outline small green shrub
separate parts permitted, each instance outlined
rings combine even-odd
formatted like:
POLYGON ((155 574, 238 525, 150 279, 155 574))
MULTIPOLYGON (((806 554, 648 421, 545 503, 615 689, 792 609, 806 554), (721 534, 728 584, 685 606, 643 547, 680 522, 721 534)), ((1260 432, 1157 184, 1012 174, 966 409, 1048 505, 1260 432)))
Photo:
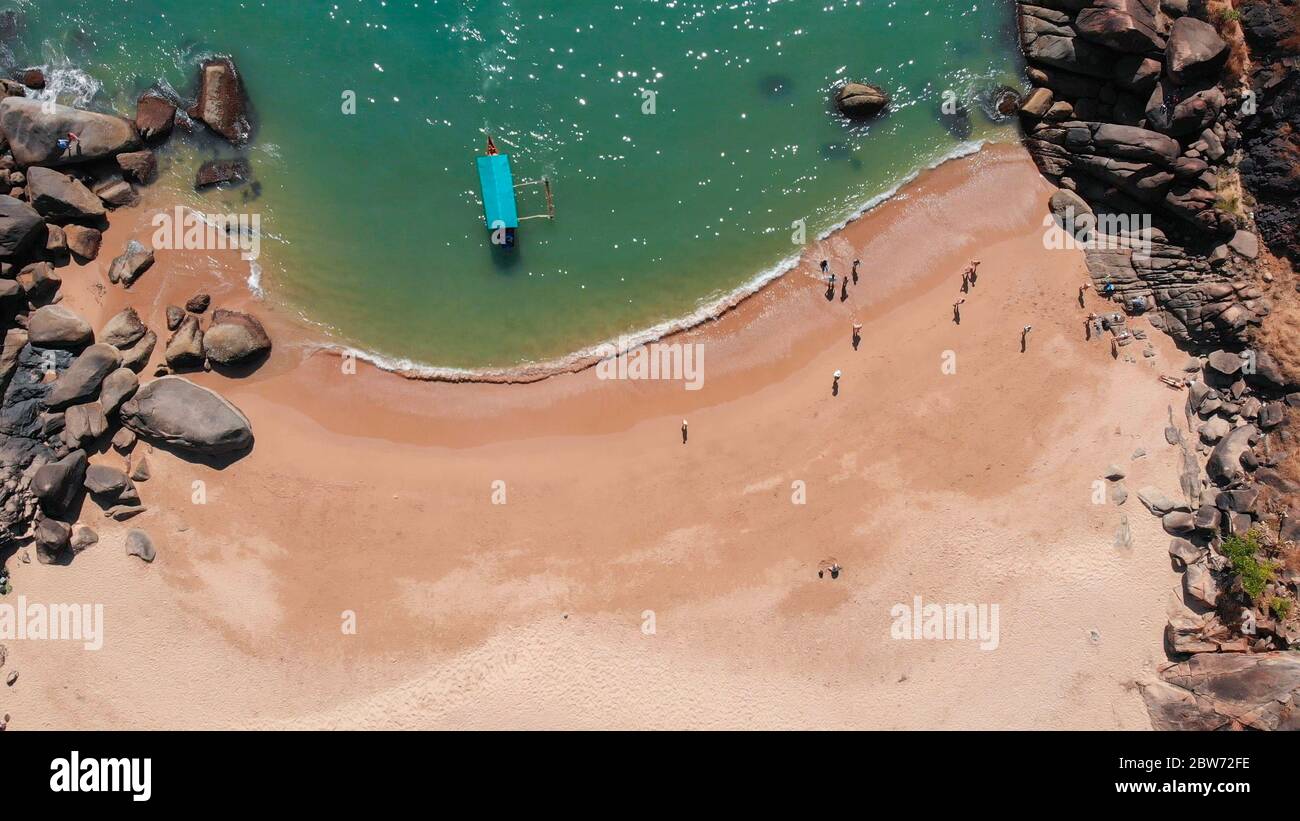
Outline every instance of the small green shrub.
POLYGON ((1260 547, 1258 532, 1253 529, 1243 536, 1233 535, 1224 541, 1221 549, 1224 555, 1231 561, 1234 570, 1241 578, 1242 588, 1254 599, 1261 597, 1267 584, 1274 576, 1274 568, 1267 560, 1261 561, 1256 555, 1260 547))
POLYGON ((1289 614, 1292 606, 1292 600, 1281 597, 1273 597, 1270 601, 1270 607, 1276 618, 1280 621, 1285 620, 1289 614))

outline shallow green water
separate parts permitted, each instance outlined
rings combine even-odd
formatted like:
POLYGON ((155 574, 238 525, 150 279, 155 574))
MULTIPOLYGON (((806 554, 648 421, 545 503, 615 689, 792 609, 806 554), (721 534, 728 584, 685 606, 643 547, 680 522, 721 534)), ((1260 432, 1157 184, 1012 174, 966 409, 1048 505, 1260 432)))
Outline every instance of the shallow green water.
MULTIPOLYGON (((1018 79, 1009 2, 920 0, 587 3, 523 0, 478 3, 419 0, 312 2, 44 0, 24 6, 28 25, 15 59, 47 65, 65 101, 77 92, 94 105, 126 109, 140 90, 158 81, 190 94, 198 60, 211 53, 231 53, 242 70, 259 116, 252 157, 260 194, 242 207, 260 212, 264 233, 261 284, 270 298, 295 306, 351 344, 392 358, 452 367, 502 366, 554 358, 612 337, 686 315, 772 269, 793 253, 791 222, 806 219, 809 241, 921 167, 957 150, 966 141, 1007 136, 974 102, 977 92, 1018 79), (558 219, 523 222, 512 254, 491 248, 478 201, 474 162, 486 130, 512 158, 516 177, 552 179, 558 219), (881 84, 896 96, 892 113, 865 127, 849 127, 827 104, 831 88, 850 76, 881 84), (968 134, 955 133, 939 106, 947 88, 971 102, 968 134), (357 93, 356 114, 342 113, 346 91, 357 93)), ((542 211, 541 196, 524 194, 521 212, 542 211)))

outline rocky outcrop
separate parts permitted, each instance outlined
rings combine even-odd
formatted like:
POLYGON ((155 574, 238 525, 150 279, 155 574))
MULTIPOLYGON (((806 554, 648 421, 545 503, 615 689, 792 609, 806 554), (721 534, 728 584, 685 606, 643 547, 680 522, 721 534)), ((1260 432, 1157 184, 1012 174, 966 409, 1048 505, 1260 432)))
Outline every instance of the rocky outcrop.
POLYGON ((1127 312, 1154 312, 1153 322, 1185 344, 1242 345, 1271 309, 1270 301, 1232 263, 1249 257, 1249 238, 1234 242, 1247 220, 1227 207, 1220 191, 1225 164, 1241 140, 1234 121, 1242 99, 1238 89, 1217 83, 1230 49, 1213 25, 1197 16, 1204 10, 1171 10, 1152 0, 1019 0, 1021 44, 1030 65, 1027 75, 1035 87, 1021 109, 1026 145, 1045 176, 1080 197, 1097 216, 1084 250, 1097 290, 1118 300, 1127 312))
POLYGON ((1238 653, 1198 654, 1183 662, 1168 665, 1161 671, 1159 680, 1142 683, 1141 690, 1154 727, 1161 730, 1300 730, 1300 654, 1275 652, 1249 655, 1238 653))
POLYGON ((251 136, 252 127, 249 115, 249 107, 242 79, 232 60, 226 57, 205 60, 200 69, 200 86, 196 103, 189 113, 191 117, 204 123, 216 133, 235 145, 243 145, 251 136))
POLYGON ((145 383, 134 396, 121 407, 120 414, 124 424, 142 437, 166 443, 186 452, 208 455, 244 450, 253 444, 251 424, 241 411, 218 394, 180 377, 167 376, 145 383))
POLYGON ((0 100, 0 132, 8 142, 15 161, 21 166, 41 165, 52 166, 86 162, 111 157, 121 152, 135 150, 141 144, 132 122, 119 117, 77 109, 61 105, 47 105, 33 98, 8 97, 0 100), (59 147, 59 141, 70 133, 77 135, 77 141, 65 149, 59 147))

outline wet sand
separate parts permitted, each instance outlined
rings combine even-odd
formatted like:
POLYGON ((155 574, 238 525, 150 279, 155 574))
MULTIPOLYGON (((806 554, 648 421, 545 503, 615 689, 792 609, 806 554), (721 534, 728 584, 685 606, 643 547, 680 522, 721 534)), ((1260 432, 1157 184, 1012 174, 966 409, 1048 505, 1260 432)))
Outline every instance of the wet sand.
POLYGON ((164 308, 206 288, 216 307, 247 308, 262 317, 277 344, 270 360, 250 375, 193 374, 246 412, 257 436, 251 454, 220 470, 157 449, 149 455, 154 477, 139 486, 149 512, 119 525, 84 509, 102 539, 65 568, 12 562, 14 590, 36 600, 105 603, 105 647, 11 641, 8 655, 23 677, 2 699, 12 727, 580 727, 1149 728, 1134 681, 1163 659, 1160 632, 1176 592, 1163 532, 1135 498, 1142 484, 1177 488, 1175 452, 1162 439, 1168 406, 1183 399, 1156 380, 1183 360, 1170 342, 1152 330, 1155 358, 1113 361, 1106 342, 1085 342, 1076 287, 1087 278, 1080 252, 1044 248, 1042 220, 1050 190, 1019 146, 994 146, 925 174, 898 196, 809 250, 802 265, 720 318, 668 340, 704 348, 704 388, 688 392, 680 381, 602 381, 594 368, 525 385, 425 383, 405 379, 321 350, 311 326, 248 295, 235 255, 167 251, 129 292, 107 284, 105 270, 131 236, 147 241, 150 205, 115 216, 98 262, 61 269, 66 304, 99 326, 120 307, 133 304, 165 344, 164 308), (891 607, 920 595, 927 602, 999 605, 1000 646, 985 652, 976 642, 891 640, 891 607), (1093 484, 1111 462, 1126 466, 1130 502, 1094 505, 1093 484), (859 257, 861 281, 829 302, 816 262, 826 256, 841 277, 859 257), (145 528, 160 550, 151 566, 122 553, 128 528, 145 528), (983 260, 958 326, 951 320, 964 266, 974 256, 983 260), (819 564, 832 559, 845 568, 838 579, 817 578, 819 564), (865 325, 858 351, 850 343, 852 322, 865 325), (1114 545, 1125 516, 1132 546, 1114 545), (1035 327, 1022 355, 1020 328, 1035 327), (355 613, 355 636, 340 628, 355 613))

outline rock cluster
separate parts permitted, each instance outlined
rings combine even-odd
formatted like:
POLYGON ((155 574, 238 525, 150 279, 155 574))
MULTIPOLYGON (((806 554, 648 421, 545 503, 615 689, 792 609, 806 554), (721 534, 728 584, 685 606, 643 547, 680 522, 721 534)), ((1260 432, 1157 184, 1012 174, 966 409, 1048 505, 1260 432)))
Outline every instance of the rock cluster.
POLYGON ((1197 16, 1206 12, 1197 4, 1159 3, 1154 0, 1020 0, 1018 18, 1023 50, 1030 64, 1028 75, 1035 87, 1020 108, 1027 146, 1044 176, 1079 195, 1096 221, 1087 263, 1099 290, 1124 296, 1126 309, 1158 311, 1160 325, 1182 342, 1241 345, 1270 309, 1269 301, 1243 279, 1235 262, 1255 258, 1247 217, 1227 192, 1235 172, 1227 165, 1242 142, 1236 119, 1243 100, 1242 89, 1222 78, 1232 48, 1212 23, 1197 16), (1150 214, 1149 226, 1131 218, 1150 214))
MULTIPOLYGON (((141 438, 191 458, 234 454, 252 447, 253 436, 246 416, 218 394, 178 376, 142 381, 140 376, 153 358, 159 337, 132 307, 113 316, 97 333, 86 320, 61 304, 61 267, 97 259, 112 211, 137 202, 136 186, 152 183, 158 172, 157 148, 187 116, 163 92, 149 91, 140 97, 132 119, 29 99, 22 84, 0 80, 0 319, 4 329, 0 352, 0 555, 28 556, 27 545, 43 563, 65 563, 98 541, 98 534, 78 521, 90 499, 110 518, 123 521, 145 510, 136 484, 149 480, 151 466, 137 442, 141 438)), ((258 319, 233 310, 212 311, 205 334, 198 321, 210 308, 207 294, 189 301, 191 327, 188 341, 185 365, 200 368, 255 364, 272 346, 258 319)), ((242 146, 252 129, 241 79, 230 59, 205 61, 192 115, 226 140, 242 146)), ((154 265, 153 250, 132 240, 107 269, 109 280, 128 288, 154 265)), ((127 553, 148 562, 157 556, 153 541, 140 530, 127 534, 127 553)), ((22 82, 43 82, 38 72, 26 72, 22 82)), ((171 341, 165 359, 173 361, 171 341)))

